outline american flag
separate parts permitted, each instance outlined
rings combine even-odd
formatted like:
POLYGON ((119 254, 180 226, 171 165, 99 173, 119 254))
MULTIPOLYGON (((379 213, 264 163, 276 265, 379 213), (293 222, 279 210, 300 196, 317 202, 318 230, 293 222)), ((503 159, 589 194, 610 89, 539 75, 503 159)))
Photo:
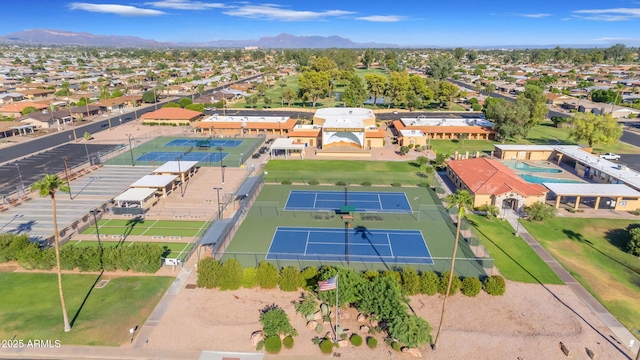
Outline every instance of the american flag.
POLYGON ((337 285, 337 275, 327 280, 317 282, 319 287, 318 291, 320 292, 332 290, 336 289, 337 285))

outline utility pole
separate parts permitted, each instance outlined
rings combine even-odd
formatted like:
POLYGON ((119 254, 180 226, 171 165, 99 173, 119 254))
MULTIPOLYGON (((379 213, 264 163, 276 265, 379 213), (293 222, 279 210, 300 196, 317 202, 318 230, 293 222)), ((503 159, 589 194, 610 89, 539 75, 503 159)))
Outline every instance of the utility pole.
POLYGON ((65 169, 65 173, 67 182, 67 186, 69 187, 69 194, 70 200, 73 200, 73 198, 70 186, 70 175, 67 164, 68 158, 67 156, 61 158, 63 161, 65 169))
POLYGON ((217 195, 218 209, 218 219, 221 219, 222 217, 221 211, 220 194, 220 190, 222 190, 222 188, 220 187, 214 187, 213 189, 217 191, 217 195))

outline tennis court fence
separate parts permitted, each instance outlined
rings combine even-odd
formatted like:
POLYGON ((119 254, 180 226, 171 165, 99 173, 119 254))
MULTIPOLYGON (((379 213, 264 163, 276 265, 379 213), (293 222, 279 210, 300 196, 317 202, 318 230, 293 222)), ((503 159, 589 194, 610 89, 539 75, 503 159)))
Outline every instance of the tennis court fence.
MULTIPOLYGON (((280 254, 283 259, 278 259, 278 253, 269 252, 270 260, 266 260, 267 253, 247 252, 215 252, 213 257, 220 260, 237 259, 243 266, 250 267, 258 266, 260 262, 266 261, 279 268, 290 266, 295 266, 301 269, 311 266, 343 266, 358 270, 375 270, 396 269, 409 266, 415 268, 419 271, 434 271, 440 273, 450 270, 451 264, 451 258, 443 257, 419 257, 411 258, 406 256, 398 257, 363 256, 359 255, 351 257, 343 255, 322 255, 315 257, 301 254, 299 259, 295 259, 295 254, 280 254)), ((471 258, 457 258, 455 264, 456 273, 465 276, 493 275, 494 259, 487 257, 475 257, 471 258)))
POLYGON ((403 185, 417 185, 421 183, 433 184, 434 180, 433 175, 425 175, 418 172, 414 175, 413 173, 401 172, 396 173, 392 172, 345 172, 341 171, 331 172, 277 171, 272 170, 265 173, 265 183, 277 183, 290 182, 294 184, 315 184, 316 182, 320 184, 332 184, 341 186, 350 185, 360 185, 367 182, 373 185, 388 185, 396 183, 403 185))

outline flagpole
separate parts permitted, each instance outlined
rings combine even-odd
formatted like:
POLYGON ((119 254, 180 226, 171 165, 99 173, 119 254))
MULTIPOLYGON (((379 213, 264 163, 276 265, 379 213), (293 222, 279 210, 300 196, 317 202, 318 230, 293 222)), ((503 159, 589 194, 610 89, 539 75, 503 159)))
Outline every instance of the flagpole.
POLYGON ((336 317, 334 334, 335 340, 335 342, 337 342, 338 320, 338 276, 336 273, 336 313, 335 317, 336 317))

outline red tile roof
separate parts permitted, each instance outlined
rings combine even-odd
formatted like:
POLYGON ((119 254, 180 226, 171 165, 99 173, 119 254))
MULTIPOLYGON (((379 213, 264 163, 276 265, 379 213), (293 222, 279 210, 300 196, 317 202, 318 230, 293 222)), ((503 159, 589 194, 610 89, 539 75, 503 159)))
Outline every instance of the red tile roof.
POLYGON ((385 134, 384 130, 380 129, 376 129, 378 130, 368 131, 365 132, 367 138, 385 138, 385 134))
POLYGON ((488 194, 496 196, 509 192, 513 192, 525 196, 539 196, 549 192, 546 188, 539 184, 533 184, 527 182, 510 169, 497 160, 492 160, 484 158, 473 158, 475 159, 457 160, 446 161, 449 167, 469 189, 474 194, 488 194))
POLYGON ((147 119, 178 120, 192 120, 203 114, 197 111, 179 108, 161 108, 159 110, 147 113, 141 116, 141 119, 147 119))

